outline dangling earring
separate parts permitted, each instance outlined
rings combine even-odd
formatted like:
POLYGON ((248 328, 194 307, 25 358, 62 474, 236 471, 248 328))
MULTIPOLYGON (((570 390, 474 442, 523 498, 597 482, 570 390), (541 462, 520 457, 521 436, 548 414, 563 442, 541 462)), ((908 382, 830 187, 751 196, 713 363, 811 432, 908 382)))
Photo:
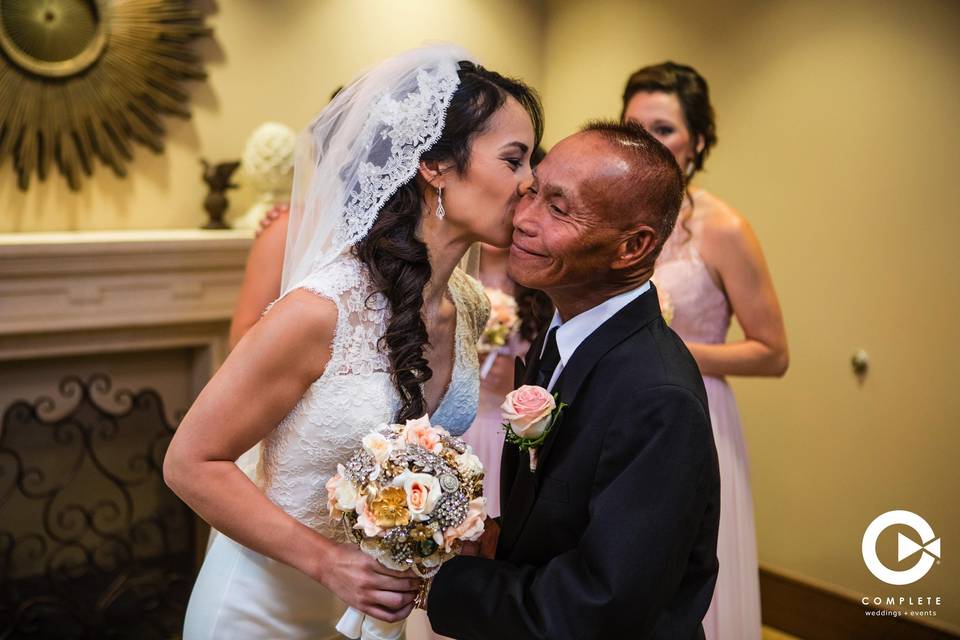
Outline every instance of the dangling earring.
POLYGON ((435 214, 438 219, 444 219, 445 215, 445 210, 442 199, 442 187, 437 187, 438 195, 438 202, 435 214))
POLYGON ((688 182, 692 177, 695 172, 695 164, 692 159, 687 162, 685 170, 685 177, 688 182))

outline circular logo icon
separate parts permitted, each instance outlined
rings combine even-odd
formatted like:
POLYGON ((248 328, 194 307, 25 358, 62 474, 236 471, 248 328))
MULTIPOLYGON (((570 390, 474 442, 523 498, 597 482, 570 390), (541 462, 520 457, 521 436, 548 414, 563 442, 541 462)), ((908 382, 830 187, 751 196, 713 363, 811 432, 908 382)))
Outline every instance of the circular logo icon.
POLYGON ((867 527, 862 540, 862 555, 866 566, 875 577, 890 585, 905 585, 914 583, 925 576, 940 557, 940 539, 936 537, 930 525, 920 516, 912 512, 904 510, 893 510, 880 515, 867 527), (904 525, 912 529, 920 539, 919 543, 901 533, 898 534, 898 562, 920 552, 920 557, 912 568, 900 571, 890 569, 879 560, 876 549, 878 539, 882 532, 894 525, 904 525))

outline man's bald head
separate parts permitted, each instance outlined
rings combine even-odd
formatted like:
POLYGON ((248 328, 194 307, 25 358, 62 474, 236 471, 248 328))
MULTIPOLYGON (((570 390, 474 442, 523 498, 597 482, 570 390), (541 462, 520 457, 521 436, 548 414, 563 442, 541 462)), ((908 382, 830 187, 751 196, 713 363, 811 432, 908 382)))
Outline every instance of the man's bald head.
POLYGON ((674 226, 682 203, 685 188, 683 174, 670 151, 639 125, 630 122, 624 123, 613 121, 592 121, 582 128, 581 134, 599 137, 619 161, 613 171, 610 187, 603 190, 602 203, 598 212, 612 224, 627 230, 643 225, 651 226, 657 234, 657 243, 650 257, 650 264, 655 261, 674 226))
POLYGON ((599 122, 558 142, 535 169, 514 214, 514 233, 508 270, 515 282, 547 292, 565 319, 614 295, 636 288, 651 276, 657 256, 675 223, 683 194, 683 177, 669 151, 637 125, 599 122))

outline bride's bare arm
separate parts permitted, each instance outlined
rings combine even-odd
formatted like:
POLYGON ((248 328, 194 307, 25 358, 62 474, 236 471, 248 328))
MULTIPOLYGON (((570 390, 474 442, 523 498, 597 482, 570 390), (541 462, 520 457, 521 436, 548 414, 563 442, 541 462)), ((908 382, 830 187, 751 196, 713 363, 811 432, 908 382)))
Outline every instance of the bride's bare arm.
POLYGON ((334 303, 304 291, 294 291, 277 303, 271 311, 246 334, 188 411, 172 440, 164 462, 164 476, 171 489, 212 526, 244 546, 293 567, 320 582, 352 606, 383 619, 401 618, 408 612, 419 583, 405 575, 387 569, 353 546, 338 544, 307 527, 276 506, 247 477, 233 461, 276 428, 314 381, 322 374, 328 360, 338 312, 334 303))

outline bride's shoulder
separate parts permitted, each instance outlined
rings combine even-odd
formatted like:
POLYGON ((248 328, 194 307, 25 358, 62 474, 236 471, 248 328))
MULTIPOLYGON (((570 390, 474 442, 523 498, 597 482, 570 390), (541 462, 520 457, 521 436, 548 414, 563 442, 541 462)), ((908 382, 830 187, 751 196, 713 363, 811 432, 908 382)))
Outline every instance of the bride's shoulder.
POLYGON ((325 351, 320 355, 328 356, 336 331, 341 307, 350 308, 353 294, 366 300, 370 293, 370 280, 362 264, 351 256, 344 256, 314 271, 291 287, 289 291, 268 306, 258 325, 265 325, 281 339, 285 348, 289 346, 294 354, 299 349, 309 350, 321 345, 325 351))
POLYGON ((353 256, 346 255, 314 271, 296 286, 300 289, 304 289, 328 298, 335 300, 345 293, 351 291, 359 291, 367 295, 371 285, 371 281, 365 266, 353 256))
POLYGON ((318 296, 302 287, 291 291, 274 303, 264 315, 241 340, 236 350, 247 353, 259 362, 277 359, 293 364, 309 378, 314 379, 321 375, 330 356, 331 346, 336 330, 339 309, 330 298, 318 296))
POLYGON ((450 280, 450 289, 457 298, 457 302, 473 321, 475 332, 480 333, 485 326, 490 313, 490 302, 481 283, 461 269, 457 268, 453 273, 450 280))

